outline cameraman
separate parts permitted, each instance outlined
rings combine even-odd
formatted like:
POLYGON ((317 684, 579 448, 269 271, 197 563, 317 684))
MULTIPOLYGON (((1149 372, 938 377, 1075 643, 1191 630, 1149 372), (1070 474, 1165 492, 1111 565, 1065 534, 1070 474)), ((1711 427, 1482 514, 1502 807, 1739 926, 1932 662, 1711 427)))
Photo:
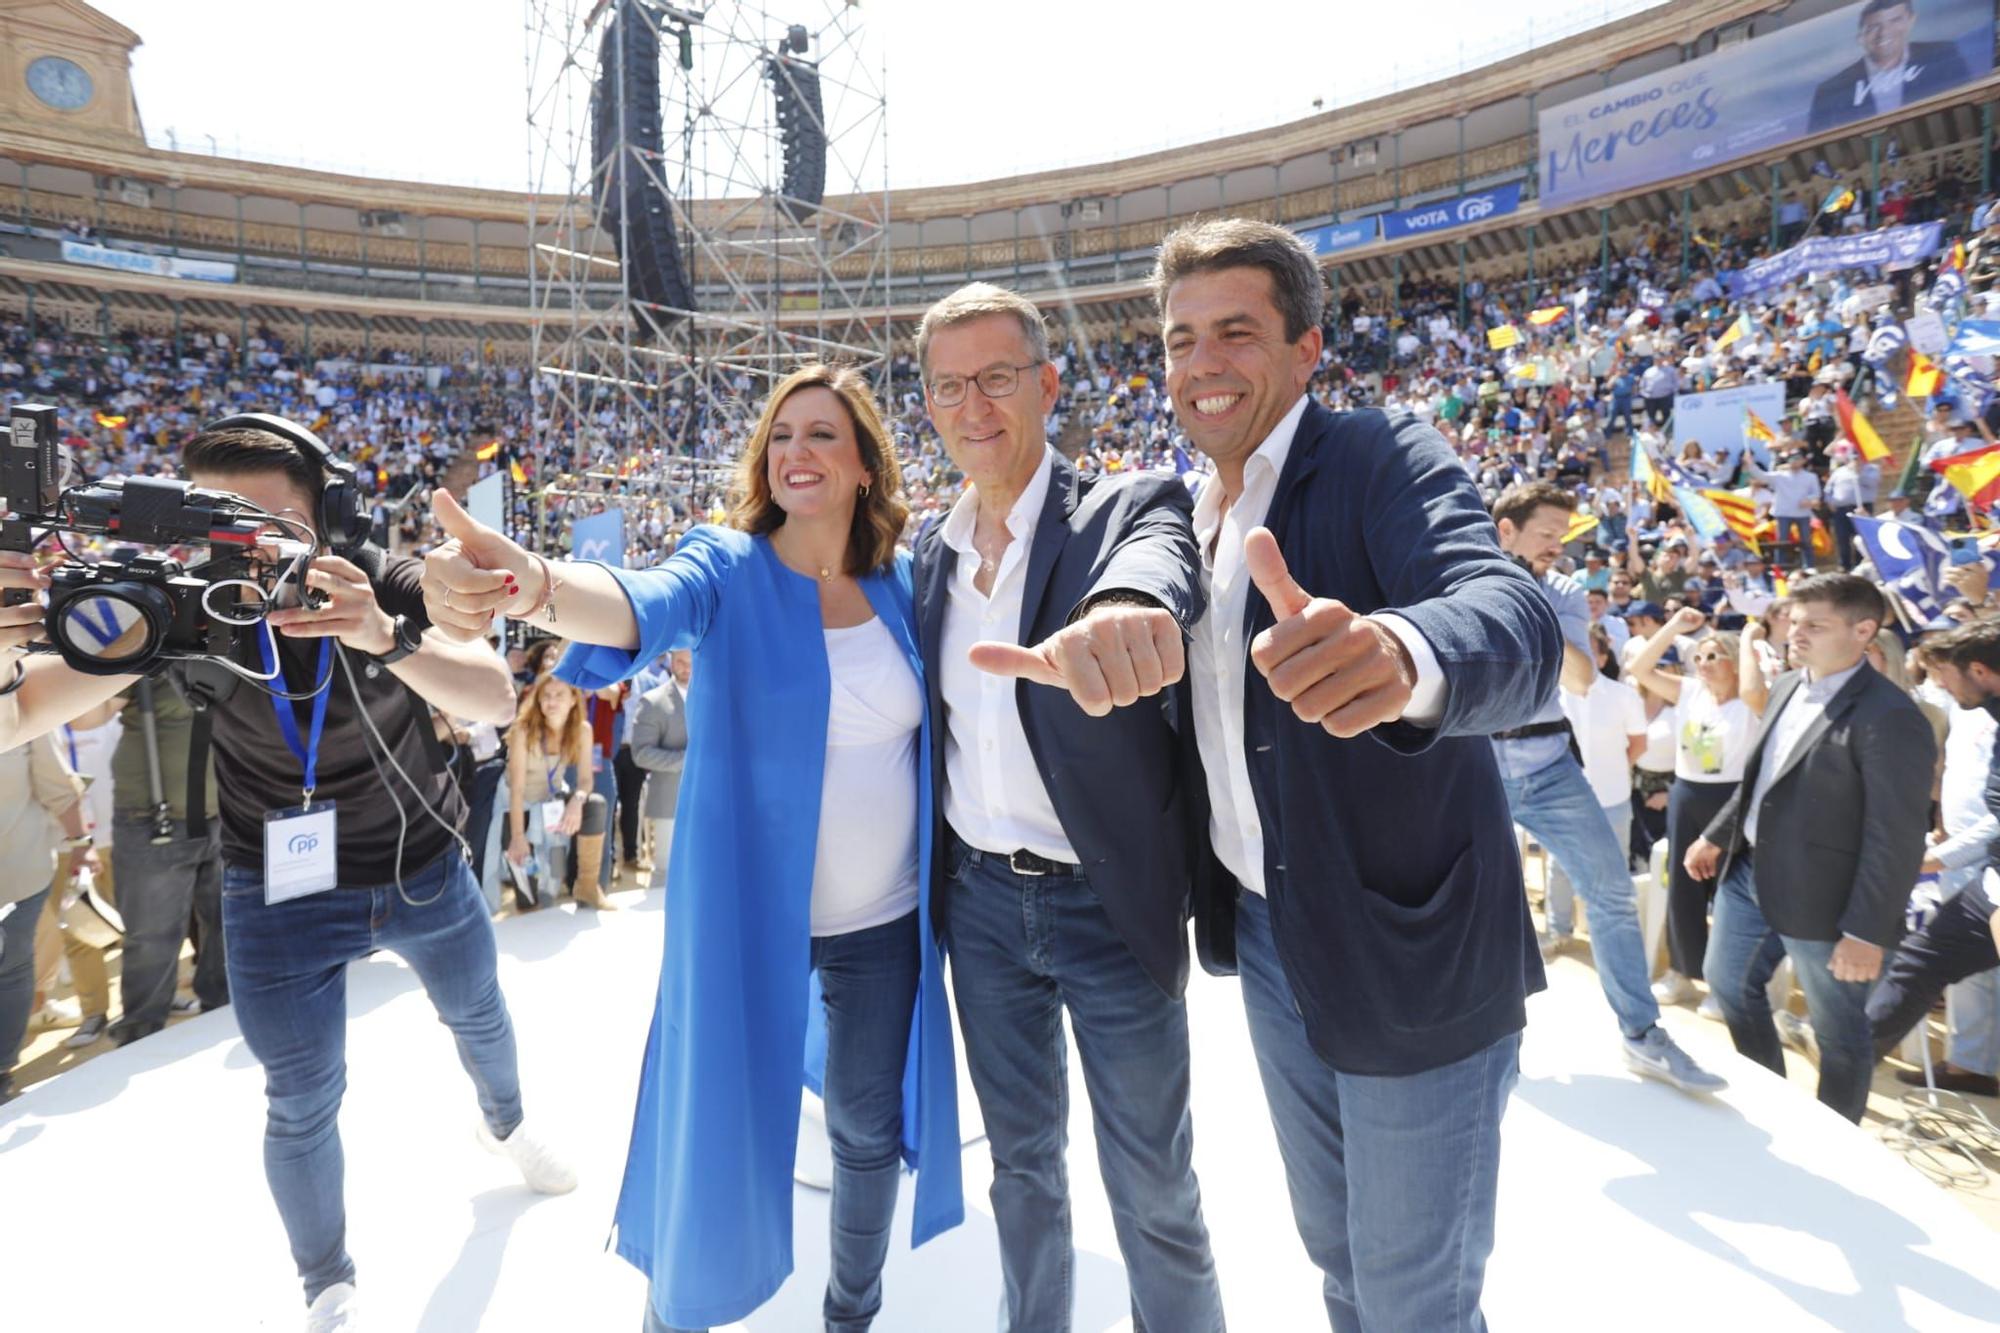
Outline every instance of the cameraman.
MULTIPOLYGON (((574 1188, 574 1173, 524 1128, 513 1030, 497 983, 494 932, 458 841, 465 805, 434 753, 425 701, 456 716, 499 722, 512 716, 513 687, 504 664, 484 643, 461 644, 429 632, 419 585, 421 564, 365 546, 350 474, 297 437, 224 423, 196 435, 186 446, 183 467, 196 486, 234 492, 274 515, 296 518, 353 559, 321 554, 306 580, 326 601, 270 612, 271 636, 258 626, 237 630, 229 658, 247 674, 280 677, 266 683, 237 679, 209 703, 223 853, 222 915, 230 996, 246 1044, 267 1070, 264 1166, 310 1304, 308 1330, 350 1327, 356 1270, 346 1248, 342 1155, 335 1124, 344 1089, 345 966, 383 947, 407 960, 455 1038, 484 1115, 477 1134, 488 1149, 510 1157, 532 1189, 555 1194, 574 1188), (301 696, 296 703, 273 697, 278 687, 301 696)), ((15 675, 23 643, 41 636, 30 607, 0 607, 0 690, 0 748, 46 732, 137 682, 133 675, 102 677, 75 672, 55 656, 35 656, 15 675)), ((0 587, 46 589, 50 582, 25 557, 0 557, 0 587)))

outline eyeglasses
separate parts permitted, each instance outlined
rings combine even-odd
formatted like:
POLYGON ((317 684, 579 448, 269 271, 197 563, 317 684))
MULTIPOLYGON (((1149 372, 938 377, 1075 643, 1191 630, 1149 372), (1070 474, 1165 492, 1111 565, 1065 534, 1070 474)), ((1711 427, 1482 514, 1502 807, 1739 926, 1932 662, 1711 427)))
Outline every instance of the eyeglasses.
POLYGON ((987 367, 973 376, 945 375, 932 380, 928 386, 932 402, 939 407, 954 407, 965 400, 970 385, 976 383, 984 396, 991 401, 1011 396, 1018 389, 1020 373, 1043 364, 1041 358, 1019 365, 998 365, 987 367))

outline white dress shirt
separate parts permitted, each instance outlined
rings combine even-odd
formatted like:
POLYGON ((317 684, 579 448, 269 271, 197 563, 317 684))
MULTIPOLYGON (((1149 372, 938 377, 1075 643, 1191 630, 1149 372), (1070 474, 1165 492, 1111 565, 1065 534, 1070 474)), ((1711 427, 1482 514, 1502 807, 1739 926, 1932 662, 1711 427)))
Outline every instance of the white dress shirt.
MULTIPOLYGON (((1210 837, 1218 858, 1244 888, 1265 894, 1263 833, 1249 778, 1244 729, 1244 691, 1251 666, 1243 632, 1250 578, 1243 559, 1244 538, 1264 522, 1308 400, 1304 395, 1245 463, 1240 498, 1227 508, 1221 480, 1212 478, 1202 489, 1195 504, 1194 525, 1208 597, 1208 609, 1190 636, 1190 673, 1198 749, 1204 766, 1211 807, 1210 837)), ((1443 717, 1446 684, 1433 650, 1415 627, 1401 617, 1379 613, 1371 617, 1392 631, 1411 654, 1418 680, 1402 719, 1418 726, 1435 726, 1443 717)))
POLYGON ((975 582, 981 559, 973 543, 977 514, 976 487, 968 487, 944 521, 939 539, 959 556, 948 586, 940 649, 941 691, 946 711, 945 816, 951 828, 970 846, 1000 855, 1023 849, 1060 862, 1077 863, 1077 857, 1054 810, 1019 717, 1016 680, 981 671, 968 662, 968 649, 981 640, 1020 643, 1026 567, 1036 528, 1051 485, 1054 453, 1050 451, 1005 520, 1012 540, 1002 555, 988 595, 980 592, 975 582))
POLYGON ((1984 860, 1994 839, 2000 836, 2000 824, 1986 804, 1985 794, 1995 742, 1996 722, 1984 708, 1967 709, 1954 705, 1950 710, 1939 802, 1941 822, 1947 837, 1929 850, 1948 870, 1960 870, 1984 860))
POLYGON ((1773 724, 1765 743, 1759 773, 1744 821, 1744 837, 1753 847, 1757 840, 1758 811, 1790 754, 1808 730, 1824 715, 1827 705, 1860 669, 1858 665, 1817 680, 1808 678, 1795 687, 1780 715, 1773 724))

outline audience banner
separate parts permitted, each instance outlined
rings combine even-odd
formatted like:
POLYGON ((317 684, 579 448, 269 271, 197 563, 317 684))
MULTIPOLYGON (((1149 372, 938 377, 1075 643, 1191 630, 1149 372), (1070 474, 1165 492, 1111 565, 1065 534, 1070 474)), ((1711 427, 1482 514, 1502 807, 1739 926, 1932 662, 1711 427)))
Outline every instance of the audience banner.
POLYGON ((1864 0, 1543 110, 1539 117, 1540 187, 1544 206, 1563 205, 1722 166, 1804 137, 1897 110, 1984 76, 1993 69, 1994 21, 1992 0, 1929 0, 1878 8, 1863 21, 1864 0))
POLYGON ((1896 226, 1863 233, 1809 237, 1788 249, 1750 263, 1734 275, 1728 287, 1740 299, 1793 281, 1808 274, 1855 268, 1905 269, 1936 253, 1942 242, 1942 223, 1936 221, 1907 226, 1896 226))
POLYGON ((1376 219, 1371 217, 1360 221, 1330 224, 1300 231, 1299 236, 1316 255, 1325 255, 1375 241, 1377 237, 1376 219))
POLYGON ((615 507, 605 512, 575 521, 572 526, 573 557, 582 561, 595 561, 616 567, 624 567, 624 511, 615 507))
MULTIPOLYGON (((1703 392, 1677 394, 1674 401, 1673 436, 1677 448, 1698 440, 1706 457, 1725 459, 1734 468, 1746 445, 1747 412, 1754 412, 1766 422, 1780 422, 1786 412, 1786 387, 1782 380, 1703 392)), ((1760 466, 1769 467, 1771 462, 1770 448, 1760 441, 1752 443, 1752 454, 1760 466)))
POLYGON ((1380 215, 1384 239, 1391 240, 1409 236, 1429 234, 1513 213, 1519 207, 1522 186, 1517 182, 1480 192, 1380 215))
POLYGON ((135 252, 65 240, 61 244, 61 257, 67 262, 156 276, 233 283, 237 278, 236 264, 223 261, 208 261, 135 252))

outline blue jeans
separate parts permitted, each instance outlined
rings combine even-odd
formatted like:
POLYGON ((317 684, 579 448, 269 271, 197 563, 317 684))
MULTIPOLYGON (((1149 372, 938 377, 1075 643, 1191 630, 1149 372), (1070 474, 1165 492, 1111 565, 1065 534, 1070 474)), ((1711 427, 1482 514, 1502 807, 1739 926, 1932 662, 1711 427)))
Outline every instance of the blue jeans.
MULTIPOLYGON (((1559 863, 1552 863, 1548 879, 1546 899, 1546 923, 1552 934, 1569 935, 1574 931, 1574 885, 1559 863)), ((1629 797, 1613 805, 1602 806, 1604 812, 1621 849, 1629 845, 1632 816, 1632 803, 1629 797)))
POLYGON ((1225 1327, 1219 1289, 1193 1165, 1188 1034, 1185 1006, 1155 985, 1120 937, 1086 879, 1077 874, 1026 876, 1011 872, 1006 858, 954 845, 948 861, 952 976, 967 1064, 986 1125, 995 1172, 991 1195, 1000 1243, 1007 1328, 1017 1333, 1066 1333, 1071 1326, 1073 1250, 1066 1161, 1068 1108, 1067 1057, 1061 1016, 1067 1007, 1091 1104, 1100 1167, 1128 1277, 1135 1333, 1212 1333, 1225 1327))
MULTIPOLYGON (((1765 988, 1779 963, 1788 953, 1805 999, 1820 1054, 1819 1100, 1857 1124, 1865 1110, 1876 1057, 1866 1005, 1873 983, 1837 981, 1829 968, 1835 942, 1781 936, 1768 925, 1758 904, 1751 856, 1746 852, 1735 856, 1717 894, 1705 966, 1707 982, 1721 1007, 1737 1051, 1783 1077, 1785 1071, 1782 1048, 1765 988)), ((1883 962, 1886 974, 1895 951, 1889 950, 1883 962)))
POLYGON ((330 1285, 355 1280, 355 1266, 345 1247, 344 1162, 336 1121, 345 1086, 346 966, 384 948, 409 962, 454 1038, 488 1128, 500 1139, 512 1133, 522 1117, 514 1035, 496 974, 496 945, 490 918, 467 865, 454 850, 403 881, 412 907, 393 884, 336 889, 272 906, 265 904, 261 868, 224 865, 222 911, 231 999, 247 1047, 265 1068, 268 1115, 264 1149, 265 1170, 309 1302, 330 1285))
POLYGON ((4 1100, 12 1090, 11 1076, 35 1001, 34 937, 36 926, 44 909, 49 890, 45 888, 16 903, 12 912, 0 924, 0 1100, 4 1100))
POLYGON ((1309 1255, 1324 1275, 1323 1290, 1330 1326, 1338 1333, 1368 1329, 1476 1333, 1486 1327, 1479 1305, 1485 1266, 1494 1238, 1502 1113, 1518 1077, 1518 1032, 1452 1064, 1402 1077, 1349 1075, 1327 1066, 1309 1046, 1305 1025, 1276 950, 1268 904, 1260 895, 1241 893, 1237 916, 1238 965, 1249 1029, 1283 1159, 1295 1220, 1309 1255))
POLYGON ((1619 839, 1577 762, 1565 752, 1559 759, 1522 778, 1502 774, 1513 821, 1526 828, 1565 870, 1585 903, 1589 919, 1593 957, 1601 985, 1626 1038, 1638 1038, 1658 1022, 1659 1010, 1650 990, 1650 969, 1644 948, 1625 843, 1619 839))
MULTIPOLYGON (((845 934, 813 938, 811 961, 819 976, 826 1023, 825 1114, 834 1167, 830 1203, 830 1268, 822 1311, 826 1333, 866 1333, 881 1307, 881 1273, 890 1241, 902 1168, 902 1082, 920 971, 919 918, 914 911, 893 922, 845 934)), ((647 1333, 685 1333, 664 1323, 649 1299, 643 1326, 647 1333)))

